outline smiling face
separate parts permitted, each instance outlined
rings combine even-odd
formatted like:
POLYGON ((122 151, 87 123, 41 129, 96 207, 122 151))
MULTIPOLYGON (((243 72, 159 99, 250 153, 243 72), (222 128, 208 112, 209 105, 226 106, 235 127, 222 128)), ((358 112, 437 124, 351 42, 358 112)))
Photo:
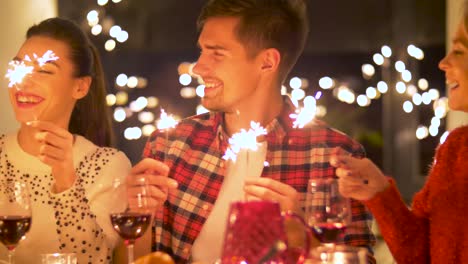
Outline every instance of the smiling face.
POLYGON ((453 110, 468 112, 468 35, 466 30, 462 23, 460 23, 453 39, 452 48, 446 56, 439 64, 439 68, 445 72, 448 91, 449 103, 449 107, 453 110))
POLYGON ((36 120, 51 121, 64 127, 67 127, 76 99, 80 99, 80 95, 76 92, 79 80, 73 76, 74 70, 73 65, 69 58, 69 51, 68 47, 65 43, 51 38, 39 36, 33 36, 26 40, 16 55, 14 60, 25 62, 29 66, 34 66, 33 72, 25 77, 22 83, 9 89, 10 100, 14 110, 17 120, 22 123, 29 121, 36 120), (40 57, 44 55, 49 50, 53 52, 59 59, 45 63, 41 68, 38 62, 33 59, 35 54, 40 57), (32 58, 32 63, 24 59, 27 57, 32 58))
POLYGON ((247 109, 254 106, 256 91, 260 80, 261 66, 260 60, 256 57, 249 56, 245 46, 240 43, 235 34, 235 29, 239 22, 239 18, 229 17, 214 17, 208 19, 204 25, 198 41, 201 50, 201 54, 193 70, 196 74, 201 76, 205 84, 204 96, 201 103, 208 109, 214 111, 233 112, 241 109, 247 109))

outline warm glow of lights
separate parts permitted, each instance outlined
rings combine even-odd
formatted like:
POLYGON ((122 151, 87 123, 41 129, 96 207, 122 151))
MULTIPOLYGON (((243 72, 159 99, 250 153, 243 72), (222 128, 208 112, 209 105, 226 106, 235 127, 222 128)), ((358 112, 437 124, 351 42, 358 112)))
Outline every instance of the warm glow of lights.
POLYGON ((110 94, 106 95, 106 102, 107 106, 112 106, 116 104, 116 96, 113 94, 110 94))
POLYGON ((128 32, 124 30, 122 30, 117 34, 116 38, 118 42, 122 43, 128 40, 129 36, 128 32))
POLYGON ((431 125, 429 128, 429 134, 434 137, 437 136, 439 131, 438 132, 439 128, 436 126, 431 125))
POLYGON ((431 102, 432 101, 431 96, 428 92, 424 92, 422 95, 422 100, 425 105, 429 105, 431 102))
POLYGON ((126 92, 122 91, 121 91, 116 94, 116 104, 119 105, 125 105, 128 101, 128 94, 126 92))
POLYGON ((324 117, 327 113, 327 109, 326 107, 321 105, 317 105, 316 112, 316 116, 319 117, 324 117))
POLYGON ((128 79, 127 75, 123 73, 119 74, 116 78, 116 84, 121 87, 123 87, 127 85, 128 79))
POLYGON ((108 0, 97 0, 97 4, 101 6, 103 6, 107 4, 108 2, 108 0))
POLYGON ((417 128, 416 133, 416 137, 420 140, 421 140, 427 137, 428 135, 428 128, 425 126, 421 126, 421 125, 417 128))
POLYGON ((305 96, 305 91, 301 89, 293 89, 291 93, 292 100, 296 100, 297 101, 302 100, 305 96))
POLYGON ((337 98, 341 101, 350 104, 354 103, 355 99, 355 96, 352 90, 345 86, 340 86, 337 91, 337 98))
POLYGON ((387 92, 388 91, 388 87, 387 83, 383 81, 379 81, 377 84, 377 88, 379 92, 383 94, 387 92))
POLYGON ((119 122, 123 122, 126 118, 126 112, 122 107, 118 107, 114 109, 114 113, 113 116, 115 121, 119 122))
POLYGON ((151 96, 147 98, 147 108, 154 108, 158 106, 159 102, 158 98, 154 97, 155 96, 151 96))
POLYGON ((450 132, 446 131, 441 135, 440 140, 440 144, 443 144, 448 136, 450 134, 448 133, 450 132))
POLYGON ((373 87, 368 87, 366 90, 366 94, 368 98, 373 99, 375 99, 377 96, 377 90, 373 87))
POLYGON ((379 54, 381 53, 377 53, 373 55, 373 60, 376 65, 383 65, 384 63, 384 59, 383 55, 379 54))
POLYGON ((184 87, 180 90, 180 94, 182 98, 186 99, 195 98, 197 96, 196 91, 196 89, 192 87, 184 87))
POLYGON ((433 106, 434 113, 439 112, 439 115, 435 115, 438 116, 440 118, 446 117, 445 116, 449 109, 448 104, 448 99, 447 97, 443 97, 434 101, 433 106), (437 110, 438 109, 440 110, 437 110))
POLYGON ((406 113, 410 113, 412 112, 414 107, 413 108, 413 104, 409 101, 405 101, 403 104, 403 109, 406 113))
POLYGON ((136 88, 144 88, 146 87, 148 82, 146 78, 142 77, 137 77, 137 84, 136 88))
POLYGON ((147 137, 151 135, 156 129, 157 128, 153 125, 151 124, 147 124, 145 125, 141 128, 143 136, 147 137))
POLYGON ((327 76, 320 78, 319 82, 319 86, 323 89, 329 89, 333 87, 334 86, 334 82, 333 79, 327 76))
POLYGON ((204 97, 204 93, 205 85, 201 84, 197 86, 196 91, 197 96, 202 98, 204 97))
POLYGON ((440 119, 438 117, 434 116, 431 120, 431 126, 439 127, 441 123, 440 119))
POLYGON ((97 35, 99 35, 102 31, 102 26, 99 24, 94 25, 91 29, 91 33, 96 36, 97 35))
POLYGON ((139 112, 145 108, 146 108, 148 102, 146 97, 141 96, 137 98, 138 99, 130 103, 130 109, 134 112, 139 112))
POLYGON ((433 89, 429 89, 428 93, 429 93, 431 100, 434 100, 432 101, 439 99, 440 95, 440 93, 437 89, 431 88, 433 89))
POLYGON ((356 100, 357 104, 362 107, 364 107, 370 105, 371 100, 365 95, 359 95, 356 100))
POLYGON ((192 77, 188 74, 186 73, 179 76, 179 82, 180 84, 185 86, 190 84, 192 81, 192 77))
POLYGON ((291 77, 289 84, 292 89, 300 89, 302 86, 302 80, 298 77, 293 77, 292 79, 291 77))
POLYGON ((404 70, 401 74, 403 81, 408 82, 410 82, 412 79, 412 75, 410 71, 408 70, 404 70))
POLYGON ((417 47, 412 44, 411 44, 407 47, 407 51, 409 55, 419 60, 425 59, 424 58, 424 53, 421 49, 417 47))
POLYGON ((160 118, 156 123, 157 129, 162 130, 170 129, 171 128, 175 128, 178 122, 177 121, 172 115, 167 114, 164 110, 165 109, 161 109, 161 113, 160 118))
POLYGON ((128 78, 127 85, 130 88, 134 88, 138 86, 138 78, 134 76, 132 76, 128 78))
POLYGON ((423 78, 422 78, 418 80, 418 87, 422 90, 427 90, 429 86, 429 84, 427 80, 423 78))
POLYGON ((112 2, 117 3, 121 2, 123 0, 112 0, 112 2))
POLYGON ((148 124, 154 121, 155 117, 153 113, 152 112, 144 111, 139 113, 138 118, 139 121, 145 124, 148 124))
POLYGON ((191 75, 190 71, 191 63, 187 62, 184 62, 180 63, 177 69, 179 75, 185 74, 189 74, 191 75))
POLYGON ((417 93, 415 93, 414 95, 413 93, 412 99, 413 103, 418 106, 421 105, 422 101, 422 97, 421 94, 417 93))
POLYGON ((400 81, 401 82, 397 82, 396 87, 395 87, 397 92, 400 94, 402 94, 406 92, 406 88, 407 88, 405 83, 400 81))
POLYGON ((111 27, 109 31, 109 35, 114 38, 117 38, 118 34, 122 31, 122 29, 120 26, 116 25, 115 25, 111 27))
POLYGON ((88 12, 87 17, 88 25, 92 27, 93 26, 99 23, 99 15, 97 11, 96 10, 92 10, 88 12))
POLYGON ((253 121, 251 121, 251 127, 248 131, 242 128, 241 131, 232 135, 232 136, 229 140, 229 146, 226 152, 222 158, 226 160, 231 160, 235 162, 237 158, 237 155, 240 151, 242 149, 257 151, 258 148, 257 137, 262 135, 266 135, 267 133, 266 129, 260 126, 260 124, 253 121))
POLYGON ((116 46, 116 42, 112 39, 110 39, 106 41, 104 46, 106 51, 110 52, 110 51, 114 50, 116 46))
POLYGON ((395 68, 398 72, 402 73, 406 68, 406 67, 405 63, 401 61, 397 61, 395 64, 395 68))
POLYGON ((406 93, 410 96, 412 96, 417 93, 418 90, 417 87, 412 84, 409 84, 407 87, 406 93))
POLYGON ((364 78, 368 79, 372 77, 375 73, 375 67, 370 64, 363 64, 361 68, 364 78))
POLYGON ((386 45, 384 45, 383 47, 382 45, 381 52, 383 56, 388 58, 391 57, 392 53, 392 51, 390 47, 386 45))
POLYGON ((128 140, 136 140, 142 137, 142 132, 140 128, 138 127, 128 127, 130 128, 126 128, 124 132, 124 137, 128 140))

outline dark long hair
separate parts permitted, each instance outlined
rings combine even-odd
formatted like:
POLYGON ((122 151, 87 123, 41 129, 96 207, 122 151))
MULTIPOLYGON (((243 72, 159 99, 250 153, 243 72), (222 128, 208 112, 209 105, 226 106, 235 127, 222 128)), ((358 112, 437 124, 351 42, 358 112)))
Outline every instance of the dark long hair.
POLYGON ((105 101, 106 93, 105 78, 100 59, 97 50, 77 24, 71 21, 60 18, 51 18, 29 28, 25 37, 41 36, 48 37, 63 42, 68 46, 69 50, 70 59, 74 65, 74 77, 81 77, 90 76, 92 80, 88 94, 84 97, 77 101, 74 107, 69 125, 69 132, 81 135, 99 146, 113 146, 113 134, 111 121, 108 108, 105 101))

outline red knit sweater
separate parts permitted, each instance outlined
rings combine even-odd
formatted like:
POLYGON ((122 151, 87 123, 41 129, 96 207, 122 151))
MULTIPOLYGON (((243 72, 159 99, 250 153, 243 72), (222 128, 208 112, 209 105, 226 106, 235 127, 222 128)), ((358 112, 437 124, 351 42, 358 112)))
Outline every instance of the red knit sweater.
POLYGON ((365 203, 375 216, 383 236, 398 264, 411 263, 439 263, 443 264, 456 263, 468 263, 468 125, 452 131, 445 142, 439 146, 431 172, 423 189, 415 195, 411 211, 407 208, 400 195, 393 180, 388 188, 365 203))

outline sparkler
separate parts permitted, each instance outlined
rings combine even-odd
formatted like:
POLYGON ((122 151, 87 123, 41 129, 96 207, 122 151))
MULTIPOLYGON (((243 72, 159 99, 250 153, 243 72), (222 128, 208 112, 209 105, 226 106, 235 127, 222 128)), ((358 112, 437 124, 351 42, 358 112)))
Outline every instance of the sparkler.
POLYGON ((54 61, 59 59, 52 50, 47 50, 40 58, 37 54, 33 53, 33 61, 27 54, 22 61, 14 60, 9 63, 9 68, 6 73, 5 77, 9 79, 8 87, 10 88, 16 85, 21 84, 24 79, 28 74, 32 74, 33 70, 34 70, 34 66, 27 66, 30 64, 34 64, 34 62, 37 62, 38 66, 42 68, 47 62, 54 61), (27 64, 24 62, 28 62, 27 64))
POLYGON ((222 159, 228 160, 232 160, 234 163, 237 159, 237 154, 243 149, 255 151, 258 150, 259 143, 257 141, 257 137, 263 135, 267 135, 267 130, 259 125, 261 124, 251 121, 251 127, 248 131, 243 129, 238 133, 232 135, 232 136, 228 141, 230 145, 222 159))
POLYGON ((171 128, 175 128, 178 122, 176 121, 172 115, 168 115, 164 110, 165 109, 161 109, 161 113, 160 118, 157 122, 157 127, 160 131, 164 131, 165 133, 166 144, 164 146, 163 156, 163 160, 165 160, 167 148, 168 137, 168 133, 171 128))

